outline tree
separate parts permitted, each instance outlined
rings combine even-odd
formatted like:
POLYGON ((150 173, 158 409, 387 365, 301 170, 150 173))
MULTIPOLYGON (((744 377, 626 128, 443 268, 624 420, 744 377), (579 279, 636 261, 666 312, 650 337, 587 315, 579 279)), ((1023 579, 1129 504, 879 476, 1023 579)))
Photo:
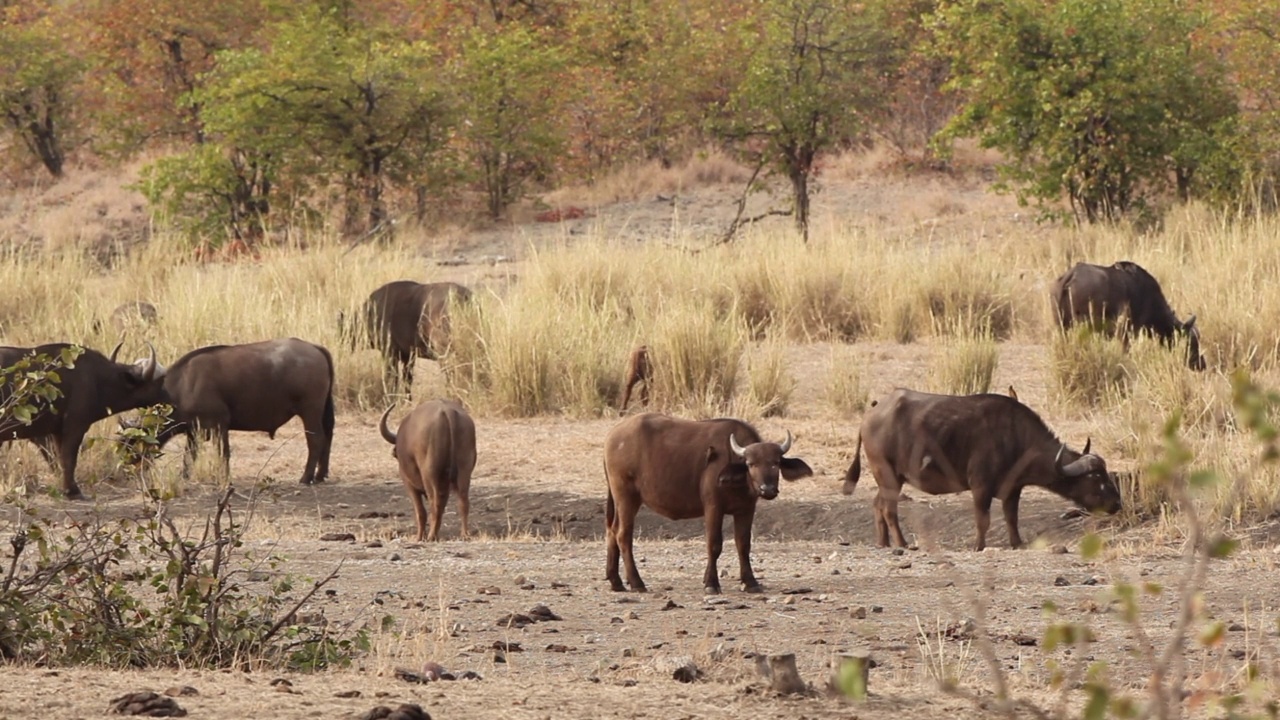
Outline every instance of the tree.
POLYGON ((54 178, 63 176, 70 136, 74 130, 74 109, 77 84, 84 65, 71 54, 54 18, 42 11, 23 17, 14 7, 0 13, 0 119, 54 178))
POLYGON ((1196 172, 1227 144, 1237 103, 1228 91, 1222 66, 1193 40, 1206 21, 1176 0, 1067 0, 1047 4, 1037 0, 959 0, 942 6, 932 20, 938 48, 952 64, 952 87, 960 92, 965 104, 943 135, 978 135, 983 146, 1003 150, 1002 184, 1015 187, 1021 201, 1031 197, 1043 204, 1067 196, 1076 215, 1090 222, 1117 220, 1175 178, 1179 188, 1189 197, 1196 172))
POLYGON ((849 0, 757 0, 758 21, 743 24, 744 44, 749 50, 744 76, 731 94, 718 131, 745 148, 762 165, 786 177, 791 184, 795 225, 807 240, 811 183, 818 154, 863 132, 868 114, 886 98, 885 82, 896 51, 884 29, 883 8, 875 3, 849 0))
MULTIPOLYGON (((389 217, 385 189, 423 171, 423 158, 443 146, 449 133, 449 111, 436 75, 442 59, 427 43, 400 41, 390 29, 361 25, 337 9, 325 10, 312 7, 273 27, 270 50, 252 48, 218 53, 216 69, 202 79, 202 87, 189 94, 187 101, 202 106, 206 133, 219 152, 202 151, 186 155, 188 172, 167 172, 169 178, 206 178, 192 188, 211 196, 239 198, 228 206, 245 217, 266 215, 271 194, 292 202, 305 199, 332 182, 341 190, 346 233, 355 235, 381 227, 389 217)), ((163 182, 155 192, 168 192, 163 182)))
POLYGON ((462 115, 462 138, 485 189, 489 214, 495 219, 522 194, 525 182, 533 177, 550 175, 566 142, 558 123, 566 59, 564 53, 539 32, 513 23, 507 23, 491 30, 476 27, 469 33, 456 60, 453 73, 462 115))

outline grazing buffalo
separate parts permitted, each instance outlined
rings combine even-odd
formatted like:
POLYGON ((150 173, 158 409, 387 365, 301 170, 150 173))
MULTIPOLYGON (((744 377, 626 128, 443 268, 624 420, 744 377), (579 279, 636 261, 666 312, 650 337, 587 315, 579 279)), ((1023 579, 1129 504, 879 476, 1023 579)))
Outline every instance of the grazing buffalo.
MULTIPOLYGON (((111 313, 110 321, 115 330, 122 333, 134 327, 144 327, 157 325, 158 319, 158 312, 153 304, 143 301, 132 301, 119 304, 111 313)), ((93 329, 95 333, 101 332, 104 326, 100 320, 94 320, 93 329)))
MULTIPOLYGON (((374 290, 364 304, 363 316, 369 344, 383 353, 387 363, 386 372, 388 384, 395 378, 397 366, 406 392, 411 390, 413 378, 413 366, 417 357, 435 360, 448 347, 450 325, 448 313, 451 300, 466 302, 472 298, 472 292, 464 286, 451 282, 427 283, 403 280, 387 283, 374 290)), ((346 327, 345 317, 340 314, 339 319, 342 331, 355 342, 354 328, 346 327)))
POLYGON ((1081 321, 1114 330, 1121 317, 1138 332, 1156 335, 1167 345, 1172 345, 1176 334, 1186 335, 1188 342, 1188 366, 1195 370, 1203 370, 1207 364, 1200 352, 1200 336, 1195 324, 1195 315, 1191 315, 1185 322, 1180 321, 1170 307, 1156 279, 1139 265, 1128 261, 1119 261, 1110 266, 1078 263, 1055 280, 1051 290, 1057 321, 1064 330, 1081 321))
POLYGON ((188 475, 198 449, 198 433, 211 433, 221 441, 221 453, 228 472, 230 455, 229 431, 267 432, 272 439, 277 430, 296 415, 302 419, 309 453, 301 484, 321 483, 327 478, 335 421, 333 394, 334 376, 332 358, 326 348, 293 337, 240 345, 203 347, 188 353, 176 361, 164 376, 162 402, 173 405, 172 422, 161 429, 156 438, 162 446, 179 433, 185 434, 188 448, 183 471, 188 475))
POLYGON ((401 421, 397 432, 391 432, 386 423, 392 408, 388 408, 381 417, 380 426, 382 437, 394 447, 392 455, 399 461, 401 479, 414 505, 417 527, 417 540, 437 541, 443 515, 451 489, 457 493, 462 526, 461 537, 469 538, 469 486, 477 458, 475 424, 462 405, 451 401, 430 401, 419 405, 401 421), (427 533, 427 514, 423 496, 429 499, 431 511, 430 531, 427 533))
POLYGON ((1073 451, 1060 441, 1034 411, 1009 396, 994 394, 955 396, 929 394, 898 388, 877 403, 864 416, 853 461, 845 477, 843 493, 852 493, 861 475, 861 452, 863 448, 879 489, 874 504, 878 545, 887 546, 891 535, 899 547, 906 545, 897 514, 898 495, 905 483, 931 495, 972 491, 977 527, 976 550, 983 550, 990 521, 990 506, 994 497, 1001 500, 1012 548, 1023 545, 1017 526, 1018 503, 1024 486, 1040 486, 1092 512, 1117 513, 1121 508, 1120 494, 1101 457, 1090 453, 1089 441, 1082 452, 1073 451))
POLYGON ((622 420, 609 433, 605 442, 604 468, 608 485, 606 509, 607 577, 614 592, 626 589, 618 572, 619 553, 625 564, 628 583, 633 591, 646 590, 635 565, 632 547, 635 518, 642 504, 670 520, 704 518, 708 560, 703 582, 708 593, 720 592, 716 563, 723 547, 723 516, 732 515, 741 579, 746 592, 763 591, 750 566, 751 529, 758 499, 774 499, 779 493, 779 476, 789 480, 812 475, 812 469, 801 459, 784 457, 793 444, 789 431, 784 443, 762 442, 755 428, 738 419, 684 420, 653 413, 641 413, 622 420))
POLYGON ((640 345, 631 352, 628 363, 628 369, 624 385, 624 392, 619 411, 625 411, 631 397, 633 387, 637 384, 642 384, 640 396, 641 404, 647 406, 649 401, 649 390, 651 382, 652 370, 649 358, 649 352, 646 345, 640 345))
MULTIPOLYGON (((61 395, 51 403, 33 402, 39 409, 27 424, 6 413, 0 413, 0 444, 15 439, 32 439, 49 461, 60 463, 63 479, 63 491, 68 498, 84 498, 75 480, 78 452, 86 433, 94 423, 113 414, 162 402, 163 394, 160 380, 166 371, 156 360, 154 347, 150 347, 150 357, 131 365, 115 362, 121 345, 117 345, 109 357, 86 347, 71 367, 54 369, 59 379, 56 385, 61 395)), ((45 356, 55 361, 74 345, 63 343, 53 343, 30 348, 0 347, 0 368, 9 368, 25 357, 45 356)), ((0 409, 4 409, 13 394, 12 377, 0 377, 0 409)))

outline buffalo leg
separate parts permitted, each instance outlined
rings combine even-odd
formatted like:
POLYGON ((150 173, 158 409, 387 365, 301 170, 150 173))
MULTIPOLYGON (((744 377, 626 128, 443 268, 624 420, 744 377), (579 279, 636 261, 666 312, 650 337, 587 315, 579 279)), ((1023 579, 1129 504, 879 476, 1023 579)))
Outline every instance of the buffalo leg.
POLYGON ((197 458, 199 449, 199 445, 202 439, 201 434, 196 430, 194 425, 188 427, 185 433, 186 441, 186 446, 183 458, 183 465, 182 476, 185 481, 190 478, 192 468, 197 458))
POLYGON ((708 505, 704 511, 707 557, 707 563, 704 575, 704 588, 708 594, 719 594, 721 589, 718 577, 717 563, 723 548, 723 514, 718 508, 708 505))
POLYGON ((410 487, 409 492, 410 498, 414 506, 416 525, 416 542, 422 542, 426 539, 427 511, 425 504, 424 492, 415 488, 410 487))
POLYGON ((606 502, 606 578, 609 582, 612 591, 619 592, 624 591, 625 587, 619 574, 618 567, 620 557, 616 531, 617 521, 617 509, 613 497, 612 491, 610 489, 606 502))
POLYGON ((643 406, 647 407, 649 404, 649 380, 645 379, 643 382, 640 393, 640 401, 643 406))
POLYGON ((746 592, 753 593, 763 592, 763 588, 755 577, 750 564, 751 535, 754 516, 754 510, 734 514, 734 531, 736 548, 738 555, 741 581, 746 592))
POLYGON ((647 589, 637 570, 633 552, 633 539, 635 520, 636 515, 639 509, 639 498, 627 497, 615 497, 618 505, 615 521, 615 537, 625 570, 628 585, 634 592, 646 592, 647 589))
POLYGON ((1018 510, 1020 499, 1021 487, 1016 487, 1011 492, 1009 496, 1002 501, 1002 510, 1006 523, 1011 547, 1016 549, 1021 547, 1023 543, 1018 530, 1018 510))
POLYGON ((900 489, 891 496, 885 497, 882 511, 884 515, 886 524, 893 537, 893 541, 896 547, 907 547, 908 544, 900 526, 898 510, 898 498, 900 494, 900 489))
POLYGON ((629 403, 634 383, 630 383, 626 385, 620 405, 620 412, 625 412, 626 409, 629 403))
POLYGON ((429 494, 431 517, 431 523, 427 539, 429 541, 434 542, 438 540, 443 516, 447 503, 449 495, 448 486, 442 488, 438 488, 429 494))
POLYGON ((466 539, 470 539, 469 522, 469 487, 466 485, 459 485, 456 489, 458 501, 459 514, 461 522, 461 538, 466 539))
POLYGON ((231 456, 229 426, 223 425, 218 428, 218 435, 220 442, 223 476, 230 479, 230 454, 231 456))
POLYGON ((38 438, 34 438, 30 440, 39 450, 39 452, 55 473, 60 470, 58 458, 58 453, 56 439, 52 436, 43 436, 38 438))
POLYGON ((58 451, 59 460, 63 473, 63 489, 67 499, 86 499, 75 480, 75 474, 78 461, 78 455, 84 432, 78 432, 72 431, 54 440, 58 451))
POLYGON ((990 524, 990 506, 993 498, 988 492, 981 490, 974 490, 973 495, 977 534, 975 545, 975 551, 982 551, 985 547, 985 540, 990 524))
POLYGON ((323 480, 323 475, 318 475, 317 471, 326 448, 326 434, 318 418, 314 418, 309 422, 304 422, 304 431, 308 449, 308 456, 300 484, 309 485, 323 480))
POLYGON ((889 533, 887 521, 885 513, 885 500, 878 492, 876 496, 873 500, 873 513, 876 531, 878 547, 889 547, 889 533))

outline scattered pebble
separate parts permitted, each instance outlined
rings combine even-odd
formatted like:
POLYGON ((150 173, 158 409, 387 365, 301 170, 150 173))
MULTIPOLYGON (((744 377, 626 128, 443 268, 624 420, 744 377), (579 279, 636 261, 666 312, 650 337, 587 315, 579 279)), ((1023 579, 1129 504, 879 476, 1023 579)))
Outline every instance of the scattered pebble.
POLYGON ((116 714, 152 717, 183 717, 187 716, 187 711, 179 706, 172 698, 152 692, 135 692, 113 699, 110 705, 110 712, 116 714))
POLYGON ((1058 575, 1054 580, 1054 585, 1059 587, 1070 586, 1071 582, 1064 576, 1058 575))
POLYGON ((168 696, 175 697, 195 696, 200 694, 197 689, 188 685, 184 685, 182 686, 174 686, 169 688, 164 691, 164 694, 168 696))
POLYGON ((347 532, 332 532, 321 535, 319 539, 322 541, 335 542, 353 542, 357 539, 354 534, 347 532))
POLYGON ((867 616, 867 608, 864 606, 858 606, 850 609, 850 616, 854 619, 865 619, 867 616))

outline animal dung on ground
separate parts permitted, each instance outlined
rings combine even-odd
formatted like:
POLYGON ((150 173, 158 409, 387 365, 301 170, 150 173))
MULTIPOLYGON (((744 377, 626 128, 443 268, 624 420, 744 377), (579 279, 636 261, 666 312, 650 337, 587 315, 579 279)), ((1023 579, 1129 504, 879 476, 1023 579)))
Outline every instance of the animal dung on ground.
POLYGON ((360 720, 431 720, 431 716, 418 704, 401 704, 394 709, 386 706, 377 706, 360 716, 360 720))
POLYGON ((187 717, 187 711, 181 707, 170 697, 147 691, 126 694, 111 701, 110 712, 115 714, 150 717, 187 717))
POLYGON ((806 692, 808 688, 800 676, 797 667, 794 653, 779 653, 768 655, 764 663, 759 659, 763 656, 757 656, 757 666, 770 680, 770 685, 773 690, 782 694, 794 694, 806 692))

